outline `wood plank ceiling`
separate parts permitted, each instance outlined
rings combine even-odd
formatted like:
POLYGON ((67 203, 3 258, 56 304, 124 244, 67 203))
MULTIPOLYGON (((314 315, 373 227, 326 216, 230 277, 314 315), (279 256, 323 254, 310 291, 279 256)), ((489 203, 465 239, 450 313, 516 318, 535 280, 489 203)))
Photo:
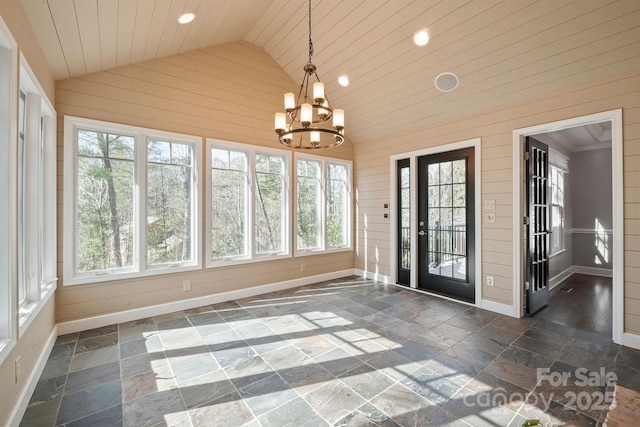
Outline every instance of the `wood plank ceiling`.
MULTIPOLYGON (((640 68, 640 0, 313 0, 313 21, 314 61, 334 106, 345 109, 349 140, 361 143, 426 128, 431 124, 553 90, 640 68), (460 78, 460 87, 453 92, 443 93, 434 88, 434 77, 445 71, 455 72, 460 78), (426 47, 415 47, 411 37, 419 29, 427 29, 431 39, 426 47), (351 83, 346 89, 336 83, 341 74, 349 75, 351 83)), ((67 78, 243 39, 261 47, 298 83, 307 59, 307 2, 303 0, 21 0, 57 81, 67 78), (196 18, 191 24, 179 25, 176 18, 184 12, 195 12, 196 18)))

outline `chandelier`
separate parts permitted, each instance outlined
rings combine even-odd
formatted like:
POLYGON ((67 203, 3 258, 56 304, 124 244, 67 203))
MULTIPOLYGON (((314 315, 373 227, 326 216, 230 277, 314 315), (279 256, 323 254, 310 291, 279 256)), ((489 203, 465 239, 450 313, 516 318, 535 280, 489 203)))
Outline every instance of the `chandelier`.
POLYGON ((285 93, 284 98, 284 104, 285 112, 276 112, 275 117, 275 131, 282 145, 295 149, 314 149, 327 148, 341 145, 344 141, 344 111, 340 109, 333 109, 324 90, 324 86, 317 74, 316 67, 312 62, 313 46, 311 35, 311 0, 309 0, 309 54, 307 64, 303 67, 304 75, 297 98, 293 93, 285 93), (313 75, 316 79, 310 92, 310 79, 313 75))

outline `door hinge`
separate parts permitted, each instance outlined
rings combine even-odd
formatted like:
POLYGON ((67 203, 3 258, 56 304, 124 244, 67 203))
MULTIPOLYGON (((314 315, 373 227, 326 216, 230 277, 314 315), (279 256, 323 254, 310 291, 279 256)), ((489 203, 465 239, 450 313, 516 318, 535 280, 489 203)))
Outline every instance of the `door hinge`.
POLYGON ((526 150, 523 154, 524 160, 527 161, 529 160, 529 152, 527 151, 526 150))
POLYGON ((529 225, 529 218, 527 217, 523 217, 523 225, 529 225))
POLYGON ((529 281, 525 281, 525 290, 529 290, 530 289, 530 285, 529 281))

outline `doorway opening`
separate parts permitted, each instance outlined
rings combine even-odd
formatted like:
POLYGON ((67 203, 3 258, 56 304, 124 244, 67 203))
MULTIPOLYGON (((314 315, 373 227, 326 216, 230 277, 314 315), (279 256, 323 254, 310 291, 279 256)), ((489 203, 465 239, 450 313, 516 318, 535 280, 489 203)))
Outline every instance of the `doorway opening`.
POLYGON ((480 206, 480 167, 480 138, 391 156, 391 175, 391 233, 392 237, 391 260, 392 282, 449 299, 480 306, 481 301, 481 284, 476 275, 481 263, 481 254, 478 247, 480 240, 480 206))
POLYGON ((517 284, 515 305, 519 308, 519 315, 530 315, 538 319, 612 338, 615 343, 622 343, 623 321, 623 242, 622 155, 621 110, 607 112, 514 131, 514 199, 521 202, 514 204, 514 275, 517 284), (548 152, 544 190, 545 218, 532 218, 531 204, 527 204, 532 186, 526 159, 526 141, 536 140, 548 152), (547 293, 546 297, 531 285, 531 272, 534 268, 531 255, 533 250, 546 264, 546 273, 542 275, 545 281, 542 285, 547 293), (531 221, 541 221, 541 239, 532 240, 531 221))

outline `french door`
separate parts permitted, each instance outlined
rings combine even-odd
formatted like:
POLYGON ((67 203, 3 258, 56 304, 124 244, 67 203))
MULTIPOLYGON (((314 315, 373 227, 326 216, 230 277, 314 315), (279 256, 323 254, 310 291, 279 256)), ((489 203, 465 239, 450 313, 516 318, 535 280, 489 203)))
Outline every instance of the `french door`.
POLYGON ((418 288, 468 302, 475 302, 475 276, 474 169, 474 147, 437 154, 424 156, 417 158, 418 174, 417 192, 418 196, 417 214, 418 254, 418 288))
POLYGON ((525 280, 525 314, 532 315, 548 304, 549 298, 549 236, 550 232, 548 194, 548 145, 527 136, 526 141, 526 151, 527 155, 526 162, 526 207, 527 215, 524 220, 526 230, 525 237, 526 241, 525 280))

